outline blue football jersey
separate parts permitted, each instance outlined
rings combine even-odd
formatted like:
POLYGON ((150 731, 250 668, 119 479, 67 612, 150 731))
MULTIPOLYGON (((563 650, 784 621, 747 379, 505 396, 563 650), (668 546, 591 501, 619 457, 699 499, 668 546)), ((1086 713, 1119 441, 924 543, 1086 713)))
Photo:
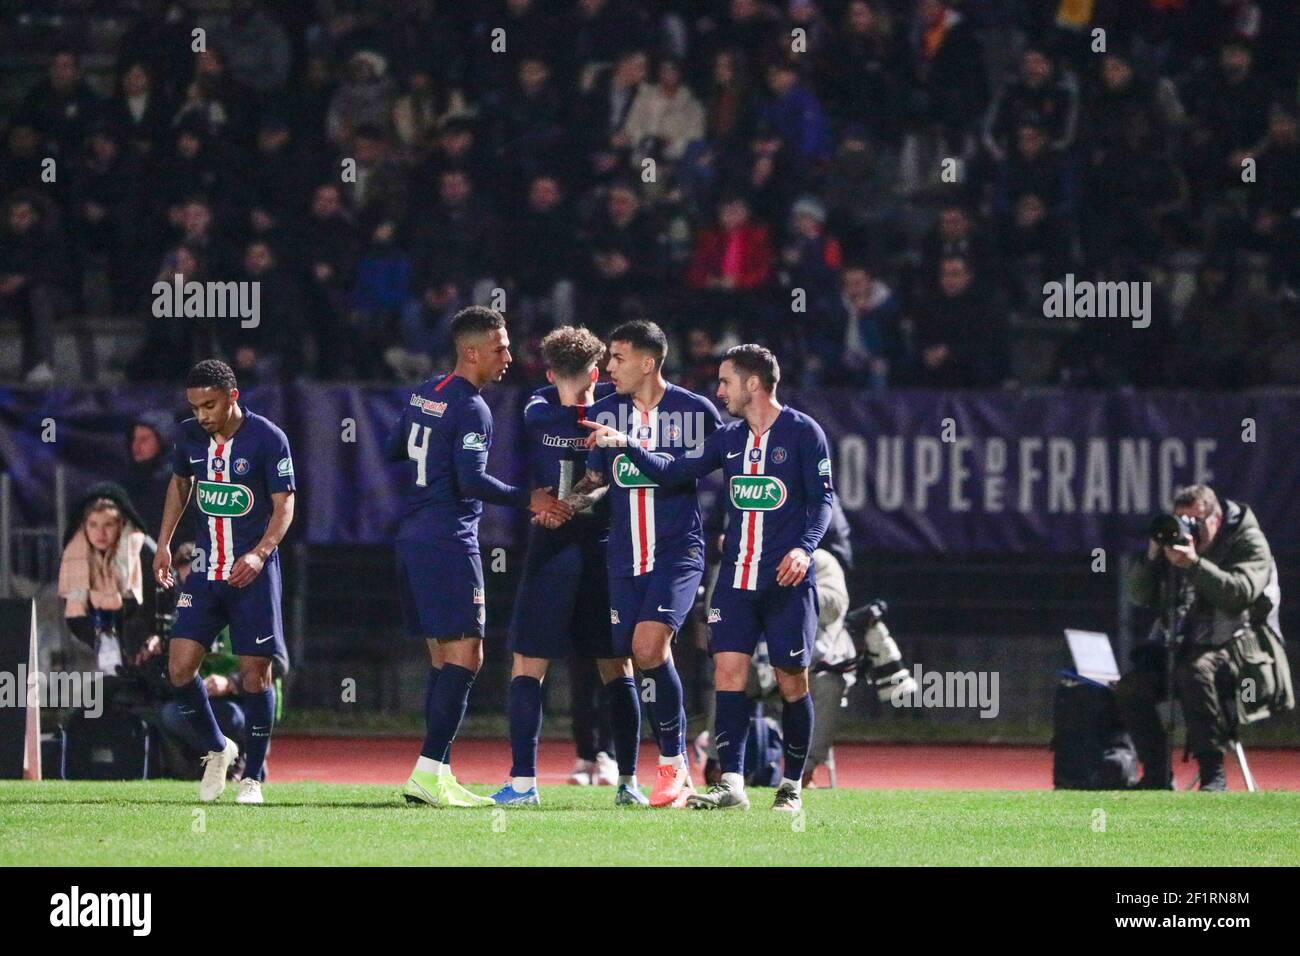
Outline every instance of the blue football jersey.
POLYGON ((459 545, 469 552, 478 553, 478 527, 484 502, 527 508, 530 490, 506 484, 485 473, 492 437, 492 415, 478 388, 456 374, 436 376, 413 390, 389 438, 385 451, 390 460, 406 462, 409 480, 401 496, 398 541, 435 541, 459 545))
MULTIPOLYGON (((553 385, 534 391, 525 407, 524 418, 531 483, 533 487, 549 487, 557 497, 563 498, 586 472, 589 453, 585 443, 590 432, 581 425, 589 409, 584 405, 566 406, 560 404, 558 389, 553 385)), ((582 574, 584 562, 596 559, 604 561, 609 525, 609 494, 591 508, 576 515, 557 530, 531 524, 526 567, 530 573, 582 574)), ((613 392, 612 383, 598 383, 594 395, 598 401, 613 392)))
POLYGON ((285 432, 267 419, 244 408, 244 421, 229 440, 207 434, 194 417, 183 422, 174 449, 173 474, 194 479, 193 499, 201 517, 196 523, 196 547, 206 555, 208 580, 226 581, 236 561, 254 548, 265 534, 273 510, 272 493, 295 491, 294 466, 285 432))
POLYGON ((699 458, 682 458, 673 463, 649 461, 641 449, 629 450, 633 463, 663 485, 694 487, 697 479, 719 468, 723 470, 728 518, 723 554, 723 580, 738 589, 755 590, 775 583, 777 566, 791 549, 801 547, 811 555, 818 545, 830 519, 833 495, 831 462, 827 440, 821 427, 808 416, 786 405, 766 431, 756 436, 744 420, 731 421, 710 437, 699 458))
MULTIPOLYGON (((587 469, 605 473, 610 486, 611 516, 608 550, 608 567, 611 577, 639 576, 653 571, 657 565, 691 562, 703 567, 703 539, 695 482, 662 489, 638 469, 624 450, 595 448, 588 457, 587 469)), ((592 405, 587 418, 612 426, 631 436, 639 448, 668 460, 689 460, 700 455, 709 436, 719 428, 722 419, 710 400, 670 383, 657 406, 647 410, 637 409, 631 397, 616 393, 592 405)))

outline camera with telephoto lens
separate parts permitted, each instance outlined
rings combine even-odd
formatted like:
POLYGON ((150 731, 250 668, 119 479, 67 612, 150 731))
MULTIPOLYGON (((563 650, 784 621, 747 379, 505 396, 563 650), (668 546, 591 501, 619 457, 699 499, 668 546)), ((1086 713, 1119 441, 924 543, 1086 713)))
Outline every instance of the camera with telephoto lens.
POLYGON ((854 639, 860 641, 864 638, 869 627, 882 620, 887 611, 888 605, 884 600, 877 599, 867 604, 851 610, 846 615, 844 621, 846 627, 854 639))
POLYGON ((1172 547, 1178 545, 1186 545, 1200 539, 1200 524, 1198 519, 1192 515, 1158 514, 1152 520, 1147 532, 1152 540, 1162 547, 1172 547))

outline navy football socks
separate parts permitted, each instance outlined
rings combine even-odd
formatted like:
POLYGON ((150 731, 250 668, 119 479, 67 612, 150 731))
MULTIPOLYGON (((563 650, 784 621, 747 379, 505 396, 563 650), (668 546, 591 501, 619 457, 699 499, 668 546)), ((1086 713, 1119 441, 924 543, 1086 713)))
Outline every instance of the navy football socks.
POLYGON ((744 757, 749 729, 749 722, 753 708, 744 691, 726 691, 718 690, 716 694, 715 733, 715 745, 722 773, 744 773, 744 757))
POLYGON ((623 675, 604 685, 605 704, 613 738, 614 754, 618 764, 620 776, 630 777, 636 775, 640 732, 640 703, 634 679, 623 675))
POLYGON ((245 692, 242 696, 242 702, 245 712, 247 727, 246 762, 244 772, 244 779, 264 780, 264 767, 269 748, 274 719, 276 697, 274 687, 272 686, 259 693, 245 692))
POLYGON ((789 780, 800 781, 802 777, 811 739, 814 716, 814 711, 811 696, 807 694, 794 702, 784 702, 782 717, 782 729, 784 741, 784 777, 789 780))
POLYGON ((445 763, 449 760, 451 744, 466 711, 468 697, 475 678, 474 672, 458 665, 447 663, 442 667, 435 680, 431 677, 432 691, 429 695, 426 711, 427 728, 425 741, 421 751, 422 756, 445 763))
POLYGON ((222 733, 212 710, 204 682, 199 676, 195 675, 189 683, 178 687, 173 686, 173 690, 180 712, 188 721, 203 749, 209 752, 220 752, 226 747, 226 739, 222 733))
POLYGON ((684 748, 683 692, 680 678, 672 660, 670 659, 657 667, 644 671, 645 678, 651 682, 651 714, 655 722, 662 757, 675 757, 681 755, 684 748))
POLYGON ((511 777, 535 777, 538 745, 543 713, 541 683, 534 677, 521 675, 513 678, 508 690, 508 709, 512 760, 511 777))
MULTIPOLYGON (((421 756, 428 756, 430 752, 429 732, 433 724, 433 703, 435 690, 441 670, 431 666, 427 673, 424 703, 424 710, 426 722, 426 739, 421 751, 421 756)), ((436 756, 432 759, 443 760, 443 756, 436 756)))

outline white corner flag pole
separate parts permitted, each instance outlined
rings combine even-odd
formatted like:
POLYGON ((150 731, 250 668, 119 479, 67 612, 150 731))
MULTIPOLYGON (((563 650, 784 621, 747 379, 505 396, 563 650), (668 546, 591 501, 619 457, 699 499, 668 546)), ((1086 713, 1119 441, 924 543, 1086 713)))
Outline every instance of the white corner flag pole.
POLYGON ((31 623, 28 657, 25 744, 23 770, 24 779, 39 781, 42 779, 40 736, 39 663, 37 640, 37 625, 36 602, 32 600, 31 623))

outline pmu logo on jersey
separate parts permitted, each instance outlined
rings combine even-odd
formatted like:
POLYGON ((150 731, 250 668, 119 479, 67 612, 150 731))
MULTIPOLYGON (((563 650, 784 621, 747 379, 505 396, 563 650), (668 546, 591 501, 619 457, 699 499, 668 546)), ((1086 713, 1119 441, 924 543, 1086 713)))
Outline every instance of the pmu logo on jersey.
POLYGON ((442 417, 448 407, 448 403, 444 401, 442 402, 432 400, 413 393, 410 397, 410 405, 418 408, 425 414, 435 417, 442 417))
POLYGON ((737 475, 730 478, 730 496, 733 505, 740 510, 753 511, 767 511, 779 509, 788 497, 785 483, 775 476, 765 475, 737 475))
MULTIPOLYGON (((627 455, 619 454, 614 460, 612 467, 613 476, 616 484, 620 487, 627 488, 650 488, 657 487, 656 483, 642 473, 627 455)), ((671 456, 660 454, 657 456, 671 460, 671 456)))
POLYGON ((240 484, 200 480, 198 484, 196 500, 200 511, 208 516, 230 518, 246 515, 253 507, 254 497, 250 488, 240 484))

